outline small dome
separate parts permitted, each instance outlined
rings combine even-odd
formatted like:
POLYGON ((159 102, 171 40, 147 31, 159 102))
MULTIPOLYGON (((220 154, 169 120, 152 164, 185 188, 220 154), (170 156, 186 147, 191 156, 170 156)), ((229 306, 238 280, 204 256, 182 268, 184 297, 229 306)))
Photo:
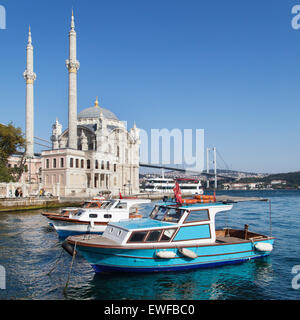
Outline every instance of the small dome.
POLYGON ((78 119, 89 118, 100 118, 100 117, 101 111, 103 116, 103 117, 107 119, 118 120, 117 116, 112 112, 111 111, 106 109, 99 106, 98 97, 97 98, 93 107, 87 108, 81 111, 78 115, 78 119))

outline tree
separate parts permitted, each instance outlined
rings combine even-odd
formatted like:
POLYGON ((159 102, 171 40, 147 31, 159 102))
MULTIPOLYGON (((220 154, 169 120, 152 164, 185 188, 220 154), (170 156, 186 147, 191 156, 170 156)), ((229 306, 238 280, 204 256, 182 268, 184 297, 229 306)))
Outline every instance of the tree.
POLYGON ((7 125, 0 124, 0 181, 5 182, 14 181, 14 174, 17 173, 17 177, 20 177, 24 169, 24 164, 21 160, 21 164, 20 168, 16 168, 12 169, 8 168, 8 158, 12 155, 18 153, 22 155, 22 159, 24 158, 25 147, 26 145, 26 141, 23 136, 22 129, 14 127, 12 123, 10 123, 7 125))

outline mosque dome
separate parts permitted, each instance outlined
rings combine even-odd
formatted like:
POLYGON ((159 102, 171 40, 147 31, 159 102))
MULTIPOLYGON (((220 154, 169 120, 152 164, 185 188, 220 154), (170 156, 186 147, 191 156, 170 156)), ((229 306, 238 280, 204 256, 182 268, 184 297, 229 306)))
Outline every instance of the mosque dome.
POLYGON ((100 115, 102 112, 103 118, 115 120, 118 120, 117 116, 114 113, 107 109, 100 107, 99 105, 98 96, 93 107, 87 108, 81 111, 78 115, 78 119, 91 118, 100 118, 100 115))

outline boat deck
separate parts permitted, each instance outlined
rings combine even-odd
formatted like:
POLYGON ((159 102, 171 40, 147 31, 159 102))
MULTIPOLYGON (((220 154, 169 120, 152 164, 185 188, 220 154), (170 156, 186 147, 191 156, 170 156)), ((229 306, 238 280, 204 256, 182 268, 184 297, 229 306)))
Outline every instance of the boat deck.
POLYGON ((232 243, 243 242, 247 242, 250 240, 246 240, 238 237, 226 236, 227 237, 223 236, 224 237, 220 236, 216 238, 216 243, 232 243))
POLYGON ((110 246, 116 246, 120 244, 117 242, 105 237, 103 237, 99 235, 87 234, 83 234, 85 235, 71 236, 69 238, 70 240, 75 243, 78 242, 88 244, 98 244, 110 246))

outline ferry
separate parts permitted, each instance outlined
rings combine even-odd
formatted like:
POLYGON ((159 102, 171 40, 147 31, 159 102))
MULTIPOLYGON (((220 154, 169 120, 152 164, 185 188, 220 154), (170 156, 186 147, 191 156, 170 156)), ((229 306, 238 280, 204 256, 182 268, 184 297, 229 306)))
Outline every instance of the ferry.
POLYGON ((107 272, 152 272, 186 270, 207 267, 214 267, 222 265, 240 263, 253 259, 268 256, 273 249, 274 237, 250 231, 246 224, 243 229, 226 228, 215 230, 215 217, 220 212, 232 210, 233 204, 228 201, 217 202, 214 196, 199 198, 179 201, 170 200, 159 204, 154 207, 149 217, 135 220, 126 220, 109 223, 102 236, 96 235, 72 236, 66 239, 63 247, 74 256, 78 251, 90 264, 96 273, 107 272))
POLYGON ((168 193, 172 193, 176 182, 177 181, 182 191, 182 192, 192 194, 198 194, 202 195, 204 193, 202 188, 201 181, 198 179, 190 179, 180 178, 176 179, 164 178, 150 178, 152 179, 147 179, 143 187, 144 191, 147 192, 155 192, 168 193))
POLYGON ((81 208, 77 208, 77 210, 71 210, 66 214, 56 215, 54 214, 45 216, 50 220, 50 223, 56 231, 60 238, 65 238, 71 235, 91 233, 102 234, 109 223, 118 221, 124 219, 133 219, 142 218, 142 216, 139 212, 139 205, 147 204, 152 201, 148 199, 133 199, 123 198, 121 199, 116 199, 97 201, 88 201, 86 205, 81 208))

